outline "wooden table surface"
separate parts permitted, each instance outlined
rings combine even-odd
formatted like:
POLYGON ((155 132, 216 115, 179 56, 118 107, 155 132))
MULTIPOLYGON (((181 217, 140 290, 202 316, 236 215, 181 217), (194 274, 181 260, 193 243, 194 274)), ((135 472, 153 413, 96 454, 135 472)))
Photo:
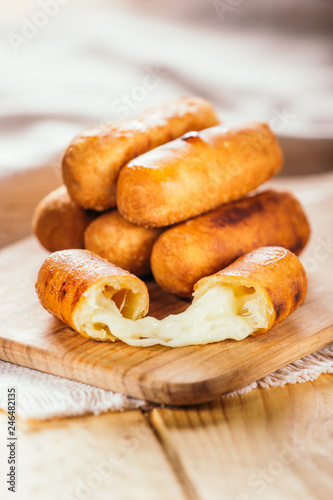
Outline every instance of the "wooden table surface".
MULTIPOLYGON (((163 500, 178 499, 197 500, 232 499, 239 500, 262 499, 276 500, 313 499, 327 500, 332 498, 333 488, 332 472, 333 468, 333 391, 332 376, 322 375, 316 381, 270 389, 256 389, 244 395, 222 398, 212 403, 185 409, 158 408, 149 413, 134 411, 39 422, 18 420, 18 493, 6 496, 2 481, 0 499, 13 498, 23 500, 68 500, 88 498, 96 500, 163 500)), ((0 413, 0 444, 5 443, 6 415, 0 413)), ((1 470, 5 470, 5 448, 0 446, 1 470)))

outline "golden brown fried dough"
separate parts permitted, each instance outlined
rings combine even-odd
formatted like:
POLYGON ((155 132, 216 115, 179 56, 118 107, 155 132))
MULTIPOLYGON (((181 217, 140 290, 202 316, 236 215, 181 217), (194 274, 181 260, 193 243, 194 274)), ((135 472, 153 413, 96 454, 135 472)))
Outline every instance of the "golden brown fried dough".
POLYGON ((244 256, 223 271, 202 279, 196 284, 193 302, 186 311, 177 315, 171 315, 161 320, 150 317, 142 317, 147 313, 149 300, 146 286, 137 278, 111 264, 90 252, 82 250, 63 251, 50 255, 41 268, 36 286, 38 295, 43 305, 47 310, 83 335, 97 340, 112 341, 118 338, 131 345, 144 346, 160 344, 172 347, 203 344, 220 341, 229 338, 241 340, 252 334, 265 333, 289 315, 304 301, 307 284, 305 271, 296 256, 282 247, 264 247, 244 256))
POLYGON ((64 181, 72 198, 83 208, 101 211, 107 210, 116 206, 116 183, 120 169, 129 161, 137 156, 158 146, 174 139, 191 130, 198 130, 215 125, 219 122, 212 106, 206 101, 197 97, 184 97, 172 101, 143 113, 136 118, 131 118, 97 127, 92 127, 84 131, 74 139, 64 153, 62 164, 64 181))
POLYGON ((297 254, 301 252, 308 240, 310 232, 310 228, 305 214, 299 202, 290 193, 269 190, 233 203, 225 205, 213 211, 171 228, 164 232, 158 239, 153 248, 151 259, 151 267, 155 279, 162 288, 176 295, 184 297, 191 297, 193 286, 199 279, 225 268, 239 257, 261 246, 272 245, 282 246, 297 254))
POLYGON ((129 162, 121 171, 118 182, 117 195, 118 210, 124 218, 133 223, 149 227, 159 227, 171 225, 209 211, 224 203, 239 199, 278 172, 282 165, 282 153, 276 138, 267 125, 258 123, 239 128, 228 128, 220 125, 198 132, 190 133, 174 141, 159 147, 129 162))
POLYGON ((227 268, 211 276, 203 278, 194 286, 194 296, 196 301, 211 288, 217 286, 230 286, 234 290, 235 296, 243 294, 246 289, 249 296, 253 293, 258 293, 257 311, 250 311, 255 318, 261 319, 266 316, 267 326, 256 331, 256 333, 264 333, 270 330, 293 312, 304 302, 307 289, 307 279, 305 271, 300 261, 293 253, 282 247, 262 247, 238 259, 227 268))
POLYGON ((96 324, 89 329, 85 325, 89 323, 94 313, 94 305, 100 300, 112 300, 125 318, 136 320, 146 315, 149 308, 149 297, 146 285, 137 277, 94 254, 86 250, 64 250, 50 255, 44 262, 39 272, 36 285, 36 292, 43 307, 56 317, 83 335, 102 340, 115 340, 110 332, 99 328, 96 324))
POLYGON ((86 230, 84 235, 85 243, 85 248, 97 254, 124 269, 138 276, 146 276, 150 271, 150 258, 152 249, 156 240, 161 233, 161 229, 139 227, 128 222, 116 210, 103 214, 93 221, 86 230))
POLYGON ((35 209, 32 222, 33 231, 43 246, 51 252, 61 250, 73 248, 84 248, 84 231, 96 215, 91 212, 87 212, 73 202, 69 196, 65 186, 61 186, 44 197, 40 202, 35 209))

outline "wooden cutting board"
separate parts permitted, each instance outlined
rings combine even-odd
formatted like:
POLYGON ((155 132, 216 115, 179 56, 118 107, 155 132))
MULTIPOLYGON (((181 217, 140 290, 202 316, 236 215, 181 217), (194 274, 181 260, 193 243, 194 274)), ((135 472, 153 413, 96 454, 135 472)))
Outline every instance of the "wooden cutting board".
MULTIPOLYGON (((311 241, 302 257, 309 276, 309 287, 306 302, 289 318, 267 334, 238 342, 231 340, 204 346, 193 346, 172 349, 161 346, 142 348, 131 347, 121 342, 111 343, 101 343, 83 338, 51 316, 40 306, 33 288, 39 267, 47 254, 32 237, 0 251, 0 314, 0 358, 4 360, 52 374, 58 375, 154 402, 175 405, 187 405, 209 401, 224 393, 238 389, 260 378, 289 363, 317 350, 333 341, 333 200, 333 174, 325 174, 317 177, 277 180, 269 185, 281 188, 287 187, 295 193, 305 206, 313 229, 311 241)), ((168 314, 180 312, 189 304, 161 291, 152 281, 149 285, 151 301, 151 315, 161 318, 168 314)))

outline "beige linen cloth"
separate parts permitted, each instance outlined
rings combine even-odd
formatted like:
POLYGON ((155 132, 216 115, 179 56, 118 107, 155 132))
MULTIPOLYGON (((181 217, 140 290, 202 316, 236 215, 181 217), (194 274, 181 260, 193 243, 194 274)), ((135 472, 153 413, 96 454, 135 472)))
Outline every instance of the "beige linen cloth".
MULTIPOLYGON (((42 2, 31 4, 27 11, 16 17, 8 17, 1 24, 0 54, 2 65, 0 84, 0 247, 29 234, 32 210, 41 197, 61 183, 59 160, 61 151, 78 131, 89 125, 129 115, 178 95, 200 95, 211 100, 217 108, 222 120, 267 120, 279 136, 286 155, 285 174, 330 170, 333 165, 333 106, 332 35, 333 3, 328 1, 293 0, 239 2, 212 0, 170 0, 111 2, 53 1, 53 11, 41 8, 42 2)), ((18 393, 18 415, 23 418, 50 418, 141 407, 145 403, 121 395, 0 361, 0 408, 5 409, 7 404, 7 387, 16 386, 18 393)), ((239 391, 245 392, 257 387, 268 387, 313 380, 322 373, 333 373, 333 346, 328 347, 290 365, 239 391)))

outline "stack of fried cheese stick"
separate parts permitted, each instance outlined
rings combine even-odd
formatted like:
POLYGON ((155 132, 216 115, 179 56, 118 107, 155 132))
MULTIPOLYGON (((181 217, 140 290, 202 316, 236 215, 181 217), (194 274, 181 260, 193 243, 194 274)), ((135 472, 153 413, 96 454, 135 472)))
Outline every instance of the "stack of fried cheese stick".
POLYGON ((43 263, 36 286, 40 301, 50 312, 83 335, 99 340, 122 340, 132 345, 162 344, 172 347, 213 342, 227 338, 241 339, 252 334, 266 332, 296 309, 304 301, 306 290, 306 275, 297 257, 307 243, 310 231, 306 216, 298 200, 289 192, 255 189, 282 169, 283 156, 276 137, 265 122, 228 127, 220 123, 211 104, 198 97, 178 99, 147 111, 138 117, 87 129, 73 140, 65 151, 62 161, 64 185, 45 197, 36 208, 33 219, 34 232, 44 247, 54 253, 43 263), (180 297, 191 298, 194 290, 194 301, 184 313, 168 317, 161 321, 148 317, 149 298, 146 286, 137 276, 146 276, 151 272, 161 288, 180 297))

